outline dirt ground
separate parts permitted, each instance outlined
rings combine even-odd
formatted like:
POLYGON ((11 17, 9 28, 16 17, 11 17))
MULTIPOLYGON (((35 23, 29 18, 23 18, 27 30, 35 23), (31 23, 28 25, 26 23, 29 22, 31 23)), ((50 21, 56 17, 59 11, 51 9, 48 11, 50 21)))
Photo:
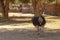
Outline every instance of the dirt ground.
POLYGON ((46 17, 47 22, 44 29, 44 32, 39 35, 37 35, 36 29, 33 25, 31 21, 27 22, 23 22, 19 21, 15 22, 17 21, 11 21, 11 20, 6 22, 0 23, 0 40, 60 40, 60 18, 59 17, 55 17, 49 16, 50 17, 46 17))

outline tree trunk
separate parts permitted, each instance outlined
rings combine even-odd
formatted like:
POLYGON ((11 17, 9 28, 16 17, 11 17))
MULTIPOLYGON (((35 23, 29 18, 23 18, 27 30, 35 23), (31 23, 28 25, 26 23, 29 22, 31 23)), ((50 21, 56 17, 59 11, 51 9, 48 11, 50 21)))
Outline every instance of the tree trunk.
POLYGON ((43 13, 39 13, 41 12, 40 9, 41 5, 41 1, 39 0, 32 0, 33 12, 36 16, 41 16, 42 14, 43 13))
POLYGON ((8 19, 8 15, 9 9, 9 0, 6 0, 5 5, 5 18, 8 19))
POLYGON ((5 11, 4 0, 0 0, 1 6, 2 6, 2 10, 3 18, 5 17, 5 11))
POLYGON ((4 0, 1 0, 0 1, 2 7, 2 11, 3 17, 4 19, 8 19, 8 15, 9 7, 9 0, 5 0, 6 1, 4 5, 4 0))

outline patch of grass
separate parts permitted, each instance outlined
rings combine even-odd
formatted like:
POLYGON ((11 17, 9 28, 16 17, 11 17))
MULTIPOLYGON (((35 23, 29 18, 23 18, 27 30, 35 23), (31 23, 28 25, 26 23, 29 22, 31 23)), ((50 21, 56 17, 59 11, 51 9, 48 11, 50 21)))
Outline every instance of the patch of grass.
POLYGON ((0 18, 0 22, 5 22, 7 19, 0 18))

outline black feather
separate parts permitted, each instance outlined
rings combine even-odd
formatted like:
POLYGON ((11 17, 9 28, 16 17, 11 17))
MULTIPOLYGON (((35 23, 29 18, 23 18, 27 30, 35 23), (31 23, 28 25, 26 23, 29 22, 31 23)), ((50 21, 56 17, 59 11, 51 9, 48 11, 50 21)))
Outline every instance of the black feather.
POLYGON ((46 21, 44 17, 42 16, 35 16, 32 18, 32 22, 34 26, 39 25, 37 26, 42 26, 46 24, 46 21), (39 17, 42 18, 43 21, 41 22, 38 21, 39 17))

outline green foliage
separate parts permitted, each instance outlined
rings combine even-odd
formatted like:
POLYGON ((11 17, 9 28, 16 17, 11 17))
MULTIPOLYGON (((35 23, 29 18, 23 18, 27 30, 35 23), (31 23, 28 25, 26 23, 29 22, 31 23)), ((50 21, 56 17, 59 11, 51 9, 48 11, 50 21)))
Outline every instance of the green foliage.
POLYGON ((17 4, 22 3, 28 3, 32 1, 30 0, 10 0, 10 1, 12 4, 19 3, 17 4))
POLYGON ((54 0, 49 0, 49 2, 52 2, 56 0, 54 0))
POLYGON ((20 4, 20 1, 18 0, 10 0, 10 3, 15 4, 20 4))
POLYGON ((27 3, 31 1, 29 0, 18 0, 23 3, 27 3))
POLYGON ((14 4, 15 2, 15 0, 10 0, 10 2, 14 4))

